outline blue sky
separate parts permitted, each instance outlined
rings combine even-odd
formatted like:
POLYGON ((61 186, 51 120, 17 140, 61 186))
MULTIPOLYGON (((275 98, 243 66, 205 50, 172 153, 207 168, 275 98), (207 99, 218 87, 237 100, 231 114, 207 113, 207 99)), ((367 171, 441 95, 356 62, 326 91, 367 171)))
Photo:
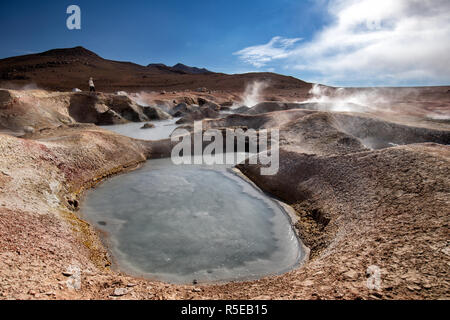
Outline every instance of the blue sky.
POLYGON ((25 1, 17 0, 0 3, 1 40, 0 58, 81 45, 108 59, 130 61, 144 65, 161 62, 170 65, 180 62, 220 72, 237 73, 256 71, 270 71, 293 76, 309 81, 338 85, 397 85, 450 84, 450 62, 441 53, 450 52, 448 24, 450 11, 447 1, 432 0, 434 8, 437 1, 440 11, 432 11, 426 0, 420 2, 426 4, 411 6, 412 0, 397 0, 397 5, 381 0, 302 0, 276 0, 234 1, 230 0, 152 1, 25 1), (81 30, 67 30, 66 25, 66 9, 71 3, 81 7, 81 30), (423 28, 430 32, 424 35, 423 28))

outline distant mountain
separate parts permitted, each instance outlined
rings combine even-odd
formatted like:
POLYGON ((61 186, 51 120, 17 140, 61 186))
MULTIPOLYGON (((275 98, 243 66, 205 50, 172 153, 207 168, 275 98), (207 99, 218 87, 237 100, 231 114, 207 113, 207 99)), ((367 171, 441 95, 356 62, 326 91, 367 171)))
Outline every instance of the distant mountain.
POLYGON ((158 68, 162 70, 170 70, 175 72, 179 72, 187 74, 209 74, 214 73, 204 68, 191 67, 183 64, 179 63, 171 67, 161 63, 153 63, 148 65, 148 67, 154 67, 158 68))
POLYGON ((183 64, 179 63, 175 65, 171 68, 173 69, 185 72, 185 73, 194 74, 207 74, 212 73, 212 72, 204 68, 200 68, 187 66, 183 64))
POLYGON ((255 73, 230 75, 212 72, 208 70, 184 65, 179 63, 171 67, 160 63, 144 66, 130 62, 108 60, 85 48, 79 46, 74 48, 54 49, 40 53, 0 59, 0 87, 9 88, 16 88, 31 84, 43 89, 62 91, 70 91, 74 88, 87 89, 89 77, 93 77, 98 91, 111 92, 123 90, 127 91, 156 90, 174 90, 195 89, 203 87, 213 90, 243 91, 248 83, 257 80, 268 81, 273 89, 309 89, 310 85, 298 79, 272 73, 255 73))
POLYGON ((148 67, 168 67, 168 66, 162 63, 151 63, 153 64, 149 64, 148 67))
POLYGON ((155 69, 160 71, 163 72, 167 72, 179 74, 186 74, 186 72, 174 69, 173 68, 161 63, 152 63, 147 66, 147 68, 155 69))

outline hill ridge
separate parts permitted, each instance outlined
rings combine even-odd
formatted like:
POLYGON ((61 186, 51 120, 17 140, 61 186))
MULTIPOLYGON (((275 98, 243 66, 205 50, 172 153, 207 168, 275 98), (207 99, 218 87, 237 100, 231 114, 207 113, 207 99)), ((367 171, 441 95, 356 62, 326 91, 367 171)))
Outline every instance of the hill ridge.
POLYGON ((96 53, 80 46, 69 48, 52 49, 39 53, 0 59, 0 87, 14 89, 31 85, 44 89, 55 91, 71 91, 75 88, 85 89, 89 77, 93 77, 98 90, 106 92, 125 91, 156 91, 195 90, 199 88, 206 88, 210 90, 221 90, 237 92, 243 92, 248 84, 255 81, 268 81, 274 90, 309 90, 311 85, 301 80, 292 77, 271 73, 227 74, 213 72, 203 68, 192 67, 179 63, 171 67, 160 63, 150 64, 146 66, 124 61, 116 61, 103 58, 96 53))

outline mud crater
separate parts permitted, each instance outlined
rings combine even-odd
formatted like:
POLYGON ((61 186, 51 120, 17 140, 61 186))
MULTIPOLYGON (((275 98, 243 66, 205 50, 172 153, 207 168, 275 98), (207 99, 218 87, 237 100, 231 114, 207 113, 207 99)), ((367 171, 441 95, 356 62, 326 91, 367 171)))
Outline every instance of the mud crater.
POLYGON ((174 283, 214 282, 255 279, 270 275, 283 273, 297 266, 306 256, 303 245, 296 236, 288 216, 279 205, 251 184, 239 177, 225 166, 173 165, 170 159, 149 160, 142 168, 130 173, 109 179, 87 194, 82 207, 83 217, 108 236, 103 239, 113 255, 115 267, 132 275, 174 283))

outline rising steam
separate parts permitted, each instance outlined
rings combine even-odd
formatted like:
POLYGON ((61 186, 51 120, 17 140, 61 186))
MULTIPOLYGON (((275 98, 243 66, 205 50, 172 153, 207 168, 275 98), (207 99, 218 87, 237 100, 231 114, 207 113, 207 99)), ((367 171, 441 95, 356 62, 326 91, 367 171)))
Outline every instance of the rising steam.
POLYGON ((328 111, 345 112, 360 112, 375 111, 376 106, 389 102, 385 95, 375 88, 371 89, 357 90, 357 91, 345 88, 334 88, 325 86, 315 83, 309 93, 311 97, 301 103, 315 103, 322 107, 328 111))
POLYGON ((448 121, 450 114, 446 102, 448 99, 448 93, 446 88, 428 88, 424 87, 410 88, 403 87, 353 88, 339 88, 329 87, 315 83, 309 92, 310 98, 298 103, 309 104, 313 104, 312 108, 323 111, 348 112, 356 112, 378 114, 385 114, 396 115, 400 117, 407 115, 419 118, 425 118, 440 121, 448 121))
POLYGON ((242 105, 244 105, 248 107, 252 107, 261 102, 262 102, 262 94, 263 90, 267 88, 269 86, 268 82, 264 81, 255 81, 247 85, 242 98, 242 105))

